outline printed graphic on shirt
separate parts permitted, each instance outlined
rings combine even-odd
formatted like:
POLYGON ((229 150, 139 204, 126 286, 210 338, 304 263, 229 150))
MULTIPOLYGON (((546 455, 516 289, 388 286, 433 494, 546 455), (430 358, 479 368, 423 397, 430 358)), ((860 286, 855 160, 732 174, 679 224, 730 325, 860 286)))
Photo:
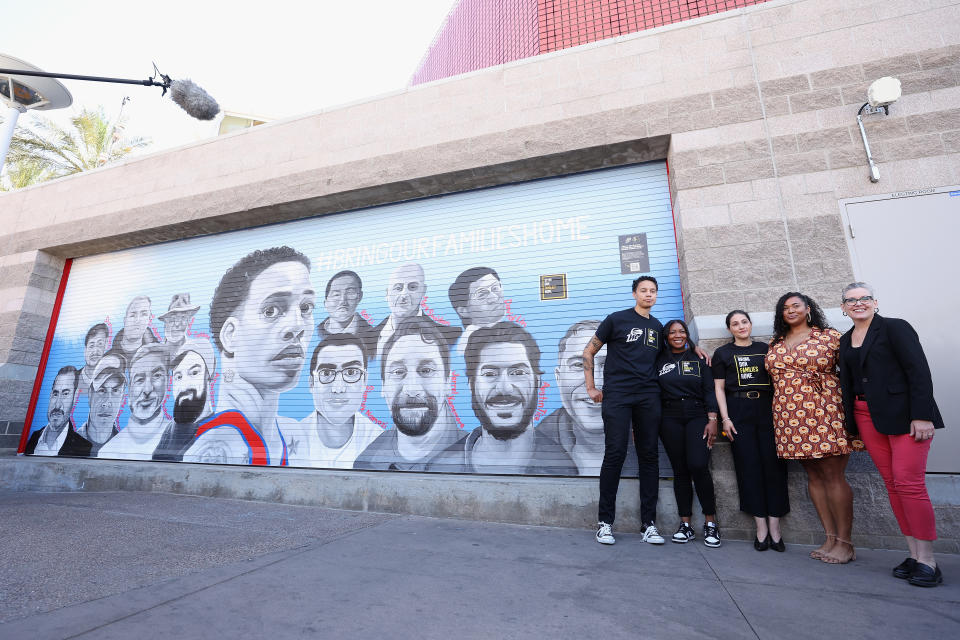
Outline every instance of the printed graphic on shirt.
POLYGON ((663 376, 671 372, 676 368, 676 364, 672 363, 667 363, 663 365, 658 374, 659 376, 663 376))
POLYGON ((632 328, 627 336, 625 341, 628 343, 634 342, 640 339, 644 334, 645 329, 641 328, 632 328))
POLYGON ((646 330, 646 337, 645 342, 647 346, 657 349, 659 348, 659 341, 658 343, 659 334, 657 330, 648 328, 646 330))
POLYGON ((700 365, 699 361, 681 361, 681 375, 690 376, 701 377, 700 370, 700 365))
POLYGON ((767 386, 768 383, 762 373, 764 373, 763 364, 766 354, 751 354, 735 355, 734 360, 737 373, 739 386, 767 386))

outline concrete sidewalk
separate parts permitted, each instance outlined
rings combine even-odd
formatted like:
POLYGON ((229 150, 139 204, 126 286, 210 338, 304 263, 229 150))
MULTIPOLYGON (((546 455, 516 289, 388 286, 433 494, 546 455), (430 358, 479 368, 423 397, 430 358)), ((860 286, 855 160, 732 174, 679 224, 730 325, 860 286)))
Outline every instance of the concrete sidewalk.
MULTIPOLYGON (((791 545, 785 554, 755 552, 748 543, 726 541, 721 549, 707 549, 700 543, 656 547, 642 543, 637 535, 621 534, 613 548, 596 544, 590 531, 425 518, 152 493, 44 493, 0 492, 0 534, 7 543, 0 548, 0 638, 215 638, 219 637, 438 638, 813 638, 960 637, 960 555, 939 555, 947 583, 936 589, 919 589, 890 577, 890 569, 904 557, 901 552, 858 549, 858 560, 848 566, 829 566, 806 557, 811 547, 791 545)), ((673 518, 661 517, 661 525, 672 532, 673 518)))

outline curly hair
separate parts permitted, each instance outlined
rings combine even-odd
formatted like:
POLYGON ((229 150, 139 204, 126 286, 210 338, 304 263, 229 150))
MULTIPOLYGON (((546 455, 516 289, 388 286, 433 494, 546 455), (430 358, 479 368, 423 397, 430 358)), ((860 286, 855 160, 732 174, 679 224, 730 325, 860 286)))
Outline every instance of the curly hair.
POLYGON ((775 308, 773 321, 774 335, 771 341, 771 344, 783 341, 790 328, 783 317, 783 313, 786 301, 794 296, 801 299, 808 308, 808 315, 807 326, 811 327, 815 327, 821 330, 830 328, 822 311, 818 304, 811 298, 803 293, 795 292, 787 292, 780 297, 777 302, 775 308))

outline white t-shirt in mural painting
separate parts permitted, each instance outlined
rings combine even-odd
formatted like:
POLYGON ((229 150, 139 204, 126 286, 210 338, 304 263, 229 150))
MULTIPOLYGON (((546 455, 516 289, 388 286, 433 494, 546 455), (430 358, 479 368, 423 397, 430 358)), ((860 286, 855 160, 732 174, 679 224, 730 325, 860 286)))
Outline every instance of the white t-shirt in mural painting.
POLYGON ((165 430, 171 421, 160 410, 157 415, 147 423, 140 425, 129 424, 121 431, 102 446, 97 454, 97 458, 104 458, 138 460, 151 460, 154 452, 160 441, 165 430), (141 433, 146 437, 140 438, 141 433))
POLYGON ((289 465, 294 466, 307 466, 311 467, 348 469, 352 468, 357 458, 376 437, 383 433, 383 429, 358 411, 354 416, 354 429, 352 435, 342 447, 336 448, 329 447, 323 443, 318 434, 318 413, 315 411, 300 422, 300 432, 304 438, 305 446, 301 446, 295 453, 291 453, 289 465))

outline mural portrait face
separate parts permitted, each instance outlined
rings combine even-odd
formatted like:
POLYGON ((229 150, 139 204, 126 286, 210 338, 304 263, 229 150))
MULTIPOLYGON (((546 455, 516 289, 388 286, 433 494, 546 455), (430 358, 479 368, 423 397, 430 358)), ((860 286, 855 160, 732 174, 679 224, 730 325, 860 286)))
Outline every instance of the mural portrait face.
POLYGON ((339 425, 351 420, 362 404, 367 375, 364 369, 363 355, 359 347, 352 345, 332 345, 322 348, 318 355, 317 364, 312 373, 310 381, 311 391, 317 412, 329 423, 339 425))
POLYGON ((487 274, 469 285, 469 295, 466 314, 472 324, 484 326, 489 326, 501 320, 505 313, 505 305, 501 283, 495 275, 487 274))
POLYGON ((125 391, 125 384, 123 378, 117 374, 108 378, 98 386, 94 386, 90 395, 90 406, 89 421, 97 430, 106 430, 110 428, 116 423, 121 409, 125 391))
POLYGON ((151 318, 151 308, 149 299, 142 297, 138 297, 131 301, 124 317, 124 337, 131 340, 142 336, 148 328, 151 318))
POLYGON ((93 369, 106 351, 107 335, 106 331, 97 331, 85 342, 84 355, 85 364, 93 369))
POLYGON ((75 375, 71 373, 64 373, 56 376, 51 390, 47 415, 50 426, 55 430, 59 430, 68 420, 74 397, 75 390, 75 375))
POLYGON ((360 281, 352 275, 344 274, 335 277, 331 282, 324 303, 325 308, 333 320, 341 326, 348 324, 353 319, 358 305, 362 298, 362 289, 360 281))
POLYGON ((168 313, 164 319, 164 335, 167 340, 173 342, 178 342, 183 339, 192 314, 184 312, 168 313))
POLYGON ((142 423, 149 420, 159 412, 165 398, 167 382, 167 370, 162 353, 156 352, 151 352, 134 361, 130 369, 131 414, 142 423))
POLYGON ((391 410, 394 423, 400 432, 409 436, 425 435, 432 428, 439 414, 439 408, 446 395, 446 381, 443 357, 438 344, 427 344, 417 335, 405 335, 397 340, 385 356, 384 375, 382 386, 383 396, 391 410))
POLYGON ((171 389, 174 400, 173 416, 176 423, 181 424, 190 424, 197 421, 201 416, 207 401, 207 384, 208 376, 205 363, 202 357, 196 351, 187 351, 173 370, 171 384, 171 389))
POLYGON ((284 261, 269 266, 253 280, 246 298, 225 322, 220 333, 220 340, 226 351, 232 354, 232 365, 236 374, 262 392, 282 392, 296 386, 305 360, 306 348, 313 333, 315 294, 310 281, 308 268, 300 262, 284 261))
MULTIPOLYGON (((563 350, 558 355, 558 365, 555 372, 563 406, 571 417, 585 430, 599 433, 603 431, 603 424, 601 414, 601 404, 593 402, 587 393, 585 387, 583 350, 594 335, 594 331, 581 331, 568 338, 563 350)), ((594 378, 596 387, 602 389, 603 383, 603 369, 608 348, 604 345, 594 358, 594 378)))
POLYGON ((392 275, 388 287, 386 299, 392 314, 398 319, 409 317, 417 314, 426 289, 423 269, 418 264, 406 264, 397 268, 392 275))
POLYGON ((520 343, 492 343, 482 347, 479 354, 479 364, 475 378, 471 382, 474 410, 486 431, 495 438, 505 440, 516 438, 526 430, 536 408, 539 379, 528 358, 525 346, 520 343))

